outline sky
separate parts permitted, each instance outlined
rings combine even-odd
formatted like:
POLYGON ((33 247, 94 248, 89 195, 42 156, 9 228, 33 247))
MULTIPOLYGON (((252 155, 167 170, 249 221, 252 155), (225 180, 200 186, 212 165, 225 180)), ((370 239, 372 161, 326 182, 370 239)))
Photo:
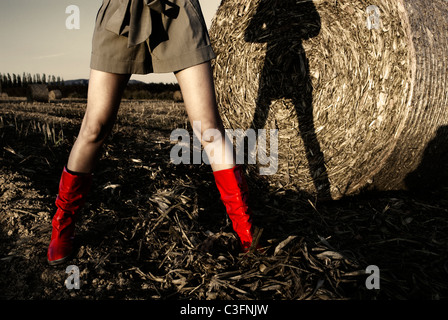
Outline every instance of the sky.
MULTIPOLYGON (((0 0, 0 73, 6 73, 22 75, 24 72, 34 74, 43 74, 61 76, 64 80, 83 79, 89 79, 91 42, 96 15, 102 3, 102 0, 0 0), (79 10, 79 29, 67 29, 66 21, 73 12, 65 13, 68 6, 77 6, 79 10)), ((212 26, 211 21, 216 12, 221 0, 199 0, 208 27, 212 26)), ((152 74, 148 75, 134 75, 132 79, 148 82, 161 82, 172 83, 177 82, 173 74, 152 74)))

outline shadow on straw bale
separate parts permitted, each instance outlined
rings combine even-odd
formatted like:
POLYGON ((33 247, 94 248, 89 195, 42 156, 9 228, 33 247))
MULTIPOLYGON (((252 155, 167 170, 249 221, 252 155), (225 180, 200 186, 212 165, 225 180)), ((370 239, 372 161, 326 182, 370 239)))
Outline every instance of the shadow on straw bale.
POLYGON ((266 43, 266 50, 258 87, 258 95, 253 118, 251 122, 251 129, 264 129, 272 102, 281 99, 290 100, 297 116, 299 131, 298 139, 302 139, 311 177, 319 198, 331 199, 330 185, 322 151, 316 135, 313 116, 313 87, 310 75, 309 62, 301 41, 317 36, 320 31, 320 16, 312 2, 307 2, 296 4, 296 1, 283 1, 275 5, 275 11, 271 0, 261 0, 258 5, 257 10, 250 21, 245 33, 245 41, 252 43, 266 43), (285 34, 291 35, 285 38, 285 34))
POLYGON ((217 57, 213 62, 218 104, 225 126, 233 129, 254 127, 267 129, 279 129, 278 146, 279 165, 277 174, 264 177, 280 187, 290 187, 311 193, 331 193, 333 200, 356 194, 367 188, 394 190, 402 187, 404 178, 417 167, 425 147, 439 126, 447 123, 448 115, 443 103, 446 99, 446 73, 442 62, 447 58, 447 7, 442 0, 425 0, 412 2, 392 1, 327 1, 223 0, 209 31, 217 57), (368 14, 365 9, 373 4, 381 9, 379 28, 371 29, 366 25, 368 14))

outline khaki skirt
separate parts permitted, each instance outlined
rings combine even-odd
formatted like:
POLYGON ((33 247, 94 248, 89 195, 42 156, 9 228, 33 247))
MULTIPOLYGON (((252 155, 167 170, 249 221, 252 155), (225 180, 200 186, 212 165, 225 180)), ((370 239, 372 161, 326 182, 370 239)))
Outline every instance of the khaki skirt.
POLYGON ((104 0, 97 15, 92 43, 91 68, 96 70, 119 74, 141 74, 174 72, 214 59, 215 55, 211 47, 208 32, 198 0, 104 0))

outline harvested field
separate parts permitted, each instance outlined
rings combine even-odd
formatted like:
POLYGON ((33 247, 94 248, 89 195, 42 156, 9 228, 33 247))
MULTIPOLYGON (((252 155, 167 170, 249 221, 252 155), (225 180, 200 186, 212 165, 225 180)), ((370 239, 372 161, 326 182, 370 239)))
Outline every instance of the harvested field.
MULTIPOLYGON (((0 104, 0 299, 50 300, 63 299, 232 300, 273 299, 277 300, 380 299, 446 299, 448 295, 448 167, 439 168, 439 179, 425 184, 425 190, 366 193, 329 202, 312 202, 308 196, 292 189, 280 188, 254 176, 249 179, 256 224, 263 229, 260 241, 266 252, 238 254, 237 244, 215 186, 210 168, 206 165, 173 165, 168 158, 173 144, 168 138, 174 128, 189 128, 182 103, 150 101, 125 101, 113 132, 107 143, 94 179, 94 185, 78 225, 78 250, 75 258, 66 265, 51 267, 47 265, 46 256, 59 177, 80 124, 85 106, 85 102, 29 103, 17 100, 0 104), (68 290, 63 283, 68 276, 64 270, 70 263, 80 269, 81 290, 68 290), (376 264, 380 271, 380 289, 366 289, 366 267, 376 264)), ((422 169, 431 163, 431 151, 421 164, 422 169)), ((421 180, 418 169, 408 179, 421 180)))

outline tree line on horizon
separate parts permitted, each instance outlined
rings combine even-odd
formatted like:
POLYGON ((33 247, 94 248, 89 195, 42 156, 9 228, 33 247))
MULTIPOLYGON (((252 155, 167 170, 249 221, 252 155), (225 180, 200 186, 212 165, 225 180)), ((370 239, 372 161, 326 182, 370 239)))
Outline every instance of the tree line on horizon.
MULTIPOLYGON (((5 92, 11 97, 25 97, 28 85, 37 84, 46 84, 49 90, 60 90, 62 94, 63 98, 76 98, 87 99, 88 84, 78 82, 69 84, 62 77, 53 75, 41 74, 33 74, 24 72, 21 74, 0 73, 0 93, 5 92)), ((123 95, 123 99, 148 99, 169 100, 173 100, 173 93, 180 90, 178 83, 169 84, 163 83, 154 83, 130 82, 127 87, 123 95)))
POLYGON ((7 73, 5 74, 0 73, 0 82, 3 89, 9 88, 26 87, 30 84, 38 84, 59 85, 64 85, 64 80, 62 77, 53 75, 48 75, 44 73, 42 74, 37 73, 32 75, 31 73, 27 73, 23 72, 22 76, 19 74, 12 73, 14 74, 7 73))

